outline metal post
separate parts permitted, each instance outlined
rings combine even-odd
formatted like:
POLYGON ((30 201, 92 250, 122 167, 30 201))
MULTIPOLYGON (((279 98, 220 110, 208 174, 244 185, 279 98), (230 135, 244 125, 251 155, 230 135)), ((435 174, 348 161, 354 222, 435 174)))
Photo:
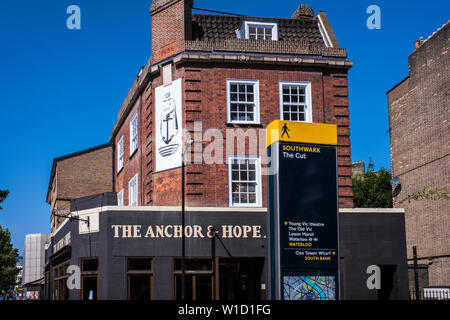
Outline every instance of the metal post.
POLYGON ((413 246, 413 252, 414 270, 414 276, 415 290, 416 300, 420 300, 419 291, 419 284, 418 273, 417 254, 417 250, 416 246, 413 246))
POLYGON ((213 226, 212 230, 214 233, 214 235, 211 240, 211 252, 212 262, 213 280, 213 290, 214 296, 213 294, 213 299, 215 299, 216 287, 216 264, 215 266, 216 255, 215 246, 216 248, 215 241, 216 235, 214 227, 213 226))
POLYGON ((182 246, 182 262, 181 260, 182 266, 182 300, 185 301, 185 287, 186 289, 185 282, 185 167, 184 154, 184 150, 182 153, 182 165, 181 172, 182 176, 181 180, 182 196, 182 246))
POLYGON ((185 292, 186 288, 185 275, 186 271, 185 258, 185 152, 188 147, 193 143, 193 139, 188 139, 182 147, 181 157, 182 157, 181 169, 181 173, 182 177, 181 176, 182 202, 182 258, 182 299, 184 302, 186 297, 185 292))

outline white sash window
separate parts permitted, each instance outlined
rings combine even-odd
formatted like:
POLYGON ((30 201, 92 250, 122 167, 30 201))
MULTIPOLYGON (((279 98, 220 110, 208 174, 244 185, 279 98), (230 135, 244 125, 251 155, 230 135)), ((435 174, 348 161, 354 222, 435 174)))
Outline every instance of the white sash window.
POLYGON ((124 206, 124 191, 123 189, 118 192, 120 193, 117 193, 117 205, 120 206, 124 206))
POLYGON ((117 169, 118 173, 123 167, 124 161, 124 146, 123 142, 124 140, 123 135, 118 142, 117 147, 117 157, 118 155, 117 164, 117 169))
POLYGON ((227 79, 227 106, 228 122, 233 123, 259 123, 259 84, 258 80, 243 80, 227 79))
POLYGON ((228 158, 229 176, 229 206, 261 206, 261 170, 259 157, 245 156, 233 156, 228 158))
POLYGON ((311 91, 311 86, 310 82, 280 82, 280 118, 283 120, 291 121, 308 122, 312 122, 312 114, 311 91))
POLYGON ((136 113, 130 122, 130 156, 137 150, 138 146, 138 117, 137 113, 136 113))
POLYGON ((129 206, 138 206, 138 174, 136 174, 129 182, 129 206))

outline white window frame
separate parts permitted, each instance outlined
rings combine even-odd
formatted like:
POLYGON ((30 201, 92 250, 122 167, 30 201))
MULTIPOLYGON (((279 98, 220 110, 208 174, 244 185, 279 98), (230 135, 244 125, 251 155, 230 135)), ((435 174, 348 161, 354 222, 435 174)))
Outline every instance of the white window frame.
POLYGON ((124 136, 122 135, 117 144, 117 172, 120 172, 124 165, 124 136))
POLYGON ((136 112, 134 116, 132 118, 130 122, 129 128, 130 130, 130 158, 138 148, 138 135, 139 137, 138 130, 139 127, 138 122, 138 113, 136 112), (133 123, 137 124, 136 125, 136 136, 134 137, 133 134, 133 123), (135 137, 136 138, 135 141, 135 143, 133 143, 135 137))
POLYGON ((129 181, 128 186, 128 205, 131 206, 139 206, 139 191, 138 193, 139 187, 138 174, 137 174, 129 181), (135 190, 133 189, 131 185, 132 185, 133 181, 135 181, 135 186, 136 186, 135 190), (135 202, 133 201, 134 199, 135 201, 135 202))
POLYGON ((320 15, 317 15, 318 22, 317 22, 320 34, 321 34, 323 40, 326 47, 333 47, 327 33, 326 32, 325 28, 322 26, 323 24, 322 20, 320 15))
POLYGON ((245 39, 249 39, 250 35, 249 32, 249 28, 252 27, 258 28, 259 27, 268 28, 266 27, 271 27, 272 31, 272 41, 277 41, 278 39, 278 27, 277 23, 264 22, 254 21, 245 21, 244 24, 245 39))
POLYGON ((290 85, 301 86, 305 88, 305 103, 306 107, 305 114, 305 120, 303 121, 296 120, 298 122, 305 122, 312 123, 312 109, 311 86, 311 82, 303 81, 292 82, 284 81, 280 81, 279 84, 279 89, 280 119, 282 120, 286 120, 288 119, 284 119, 283 110, 283 85, 290 85))
POLYGON ((259 156, 238 156, 234 155, 228 157, 228 175, 229 207, 262 207, 262 195, 261 172, 261 160, 259 156), (232 175, 232 164, 233 160, 255 160, 256 177, 256 186, 255 191, 256 199, 256 203, 252 204, 249 203, 245 204, 233 204, 232 191, 232 182, 233 184, 232 175))
POLYGON ((226 87, 227 103, 227 123, 244 124, 260 124, 260 114, 259 91, 259 80, 241 79, 227 79, 226 87), (253 121, 231 120, 231 104, 230 95, 231 97, 230 88, 230 84, 238 84, 253 85, 254 89, 254 119, 253 121))
POLYGON ((124 206, 124 189, 121 189, 117 194, 117 205, 120 206, 124 206))

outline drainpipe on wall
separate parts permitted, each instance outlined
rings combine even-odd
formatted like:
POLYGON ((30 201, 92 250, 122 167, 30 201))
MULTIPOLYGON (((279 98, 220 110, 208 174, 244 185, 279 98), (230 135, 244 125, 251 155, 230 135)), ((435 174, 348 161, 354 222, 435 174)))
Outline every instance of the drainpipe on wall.
POLYGON ((140 152, 141 153, 140 162, 140 166, 141 186, 141 205, 144 205, 145 194, 144 193, 144 182, 143 169, 144 147, 142 147, 146 144, 142 143, 144 142, 143 125, 144 124, 143 117, 142 93, 141 87, 139 87, 140 96, 139 94, 140 106, 139 105, 140 110, 140 118, 141 126, 140 124, 141 132, 141 140, 142 146, 140 152))
POLYGON ((115 183, 115 174, 116 176, 115 167, 115 136, 113 141, 111 141, 112 151, 112 192, 116 192, 115 183))

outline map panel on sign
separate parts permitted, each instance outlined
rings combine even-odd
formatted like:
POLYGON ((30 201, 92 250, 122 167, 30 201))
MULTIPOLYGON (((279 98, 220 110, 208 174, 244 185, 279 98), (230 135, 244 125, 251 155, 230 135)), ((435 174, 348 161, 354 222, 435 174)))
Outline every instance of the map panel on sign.
POLYGON ((284 276, 283 279, 284 300, 335 300, 335 276, 284 276))

